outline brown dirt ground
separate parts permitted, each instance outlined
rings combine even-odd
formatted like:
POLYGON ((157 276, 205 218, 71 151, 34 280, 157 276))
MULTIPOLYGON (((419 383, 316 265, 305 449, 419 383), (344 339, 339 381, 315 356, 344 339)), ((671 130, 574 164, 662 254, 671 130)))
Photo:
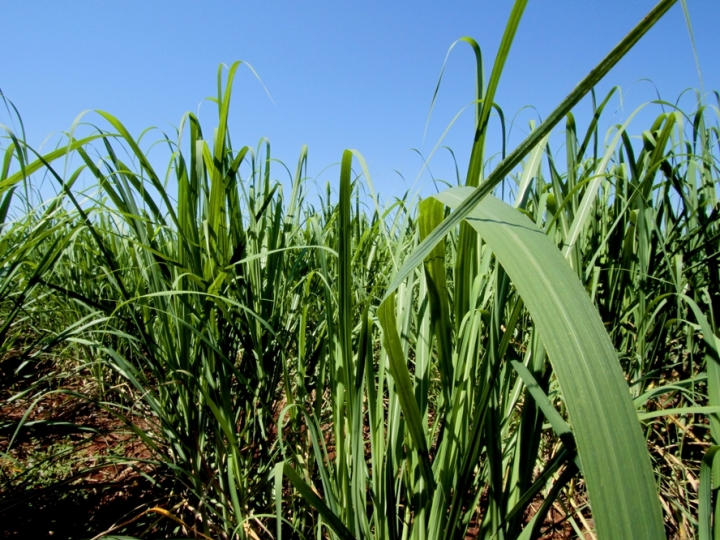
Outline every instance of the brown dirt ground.
MULTIPOLYGON (((154 468, 141 462, 152 457, 146 447, 114 416, 93 403, 60 393, 45 396, 37 403, 26 420, 30 422, 48 420, 66 423, 52 425, 32 424, 17 437, 9 454, 15 461, 0 456, 0 539, 71 539, 90 538, 110 532, 147 538, 165 538, 168 530, 166 518, 146 511, 156 506, 169 508, 168 491, 161 482, 153 485, 154 468), (60 459, 23 482, 20 472, 41 455, 46 456, 58 450, 71 449, 66 459, 60 459), (85 431, 79 431, 72 426, 82 426, 85 431), (117 526, 129 522, 125 527, 117 526)), ((33 400, 24 399, 8 402, 11 388, 0 389, 0 452, 6 453, 15 425, 20 421, 33 400)), ((575 535, 562 508, 557 504, 550 512, 541 530, 543 540, 573 539, 575 535)), ((465 539, 474 540, 479 535, 479 515, 470 525, 465 539)), ((89 394, 89 388, 80 381, 73 381, 69 388, 80 393, 89 394)), ((538 498, 531 505, 525 517, 529 520, 543 502, 538 498)))
MULTIPOLYGON (((24 399, 8 402, 9 396, 19 388, 6 385, 0 396, 0 509, 0 539, 89 538, 108 530, 116 524, 132 518, 158 502, 158 487, 153 485, 153 468, 141 461, 152 458, 147 449, 116 417, 92 403, 60 393, 47 395, 37 403, 26 420, 30 424, 20 432, 8 454, 8 446, 15 429, 33 400, 24 399), (31 424, 51 419, 55 424, 31 424)), ((153 516, 133 522, 134 531, 139 532, 147 528, 153 516)), ((80 391, 88 390, 76 381, 71 390, 80 391)))

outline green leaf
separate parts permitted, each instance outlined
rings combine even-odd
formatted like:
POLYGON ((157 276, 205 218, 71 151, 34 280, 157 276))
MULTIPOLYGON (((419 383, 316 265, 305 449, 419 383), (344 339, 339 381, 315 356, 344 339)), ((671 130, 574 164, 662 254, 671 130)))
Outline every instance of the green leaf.
MULTIPOLYGON (((699 511, 699 532, 698 536, 699 540, 709 540, 714 537, 711 534, 713 529, 712 524, 712 487, 713 481, 712 477, 713 463, 715 456, 720 449, 720 445, 716 445, 709 448, 703 458, 701 465, 699 491, 698 495, 699 511)), ((717 533, 719 528, 715 526, 716 532, 714 538, 718 537, 717 533)))
MULTIPOLYGON (((599 537, 610 539, 664 538, 664 529, 651 464, 634 407, 614 349, 599 317, 576 275, 548 237, 522 214, 494 197, 489 196, 468 213, 468 222, 491 248, 521 295, 542 337, 565 399, 585 477, 599 537)), ((455 188, 436 195, 437 199, 453 208, 459 207, 474 191, 469 188, 455 188)))
POLYGON ((284 474, 307 502, 318 511, 327 524, 341 539, 348 540, 354 540, 353 536, 347 528, 322 500, 315 492, 289 464, 285 463, 282 470, 284 474))
POLYGON ((691 406, 687 407, 672 408, 642 413, 638 413, 639 420, 644 421, 660 417, 677 415, 692 414, 717 415, 720 411, 720 406, 691 406))
MULTIPOLYGON (((552 405, 549 399, 525 365, 517 361, 511 361, 514 368, 523 381, 529 392, 557 435, 566 442, 566 447, 568 447, 568 442, 572 440, 571 430, 558 411, 552 405)), ((574 441, 568 448, 573 449, 574 441)))
POLYGON ((473 190, 460 206, 437 227, 409 256, 386 290, 385 297, 391 294, 424 259, 444 236, 464 219, 481 200, 492 192, 505 178, 552 130, 565 116, 610 70, 664 14, 677 0, 663 0, 593 69, 589 73, 532 134, 528 137, 509 155, 504 159, 480 186, 473 190))
POLYGON ((417 451, 422 474, 429 487, 431 494, 435 486, 424 430, 422 424, 422 417, 414 393, 410 375, 397 329, 397 323, 395 311, 395 295, 391 294, 378 308, 378 316, 383 332, 383 342, 388 355, 390 371, 394 381, 397 395, 407 423, 409 433, 417 451))

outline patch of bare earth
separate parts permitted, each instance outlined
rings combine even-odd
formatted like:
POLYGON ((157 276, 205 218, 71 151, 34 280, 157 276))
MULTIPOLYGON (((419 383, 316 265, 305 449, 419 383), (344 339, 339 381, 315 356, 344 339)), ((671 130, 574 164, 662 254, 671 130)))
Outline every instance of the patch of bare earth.
MULTIPOLYGON (((90 538, 132 519, 158 503, 158 494, 164 492, 155 481, 153 467, 145 462, 153 457, 135 434, 129 431, 122 421, 96 404, 64 393, 47 393, 36 402, 37 395, 9 401, 18 390, 4 385, 0 397, 0 538, 25 539, 62 538, 67 539, 90 538), (16 430, 21 421, 25 425, 16 430)), ((153 521, 157 516, 149 516, 132 521, 132 527, 123 529, 124 534, 145 533, 145 538, 152 538, 153 521)), ((86 394, 88 389, 79 381, 74 381, 67 389, 86 394)), ((143 425, 141 420, 133 419, 139 425, 143 425)))

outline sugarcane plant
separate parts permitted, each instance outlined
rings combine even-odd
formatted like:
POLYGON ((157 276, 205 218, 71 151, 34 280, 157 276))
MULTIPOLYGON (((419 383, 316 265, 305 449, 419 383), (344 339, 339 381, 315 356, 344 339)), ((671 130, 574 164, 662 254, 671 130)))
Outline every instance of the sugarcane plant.
MULTIPOLYGON (((311 537, 401 539, 471 538, 537 538, 554 525, 611 539, 716 534, 714 460, 720 440, 720 377, 716 321, 720 291, 718 259, 718 110, 698 94, 694 113, 661 101, 662 112, 637 141, 629 133, 632 117, 601 136, 601 119, 617 88, 597 102, 594 87, 675 2, 662 0, 517 148, 490 169, 484 153, 494 109, 505 122, 495 94, 527 1, 516 0, 486 85, 481 47, 470 37, 457 42, 472 47, 476 61, 475 129, 467 172, 458 185, 417 202, 410 194, 386 203, 375 190, 368 166, 357 149, 343 152, 337 190, 329 184, 312 198, 304 147, 293 172, 272 158, 269 141, 236 149, 227 127, 233 84, 240 63, 218 68, 216 128, 208 130, 193 113, 185 114, 174 136, 160 136, 171 160, 163 173, 151 159, 142 134, 136 140, 118 118, 101 110, 89 136, 78 137, 74 126, 58 149, 40 155, 8 128, 0 178, 0 344, 3 372, 23 373, 63 346, 73 359, 57 356, 56 383, 26 387, 11 399, 32 398, 22 421, 0 425, 8 436, 0 457, 23 469, 12 452, 35 407, 47 393, 62 393, 106 411, 147 448, 148 455, 132 465, 155 481, 164 501, 132 518, 153 512, 170 525, 166 533, 208 538, 311 537), (56 197, 34 205, 32 178, 40 173, 56 186, 56 197), (572 109, 589 94, 594 112, 585 132, 577 125, 572 109), (63 386, 73 376, 93 381, 84 391, 63 386), (564 156, 552 151, 558 126, 564 127, 564 156), (502 184, 509 196, 494 197, 502 184)), ((4 474, 0 510, 23 505, 31 467, 18 474, 4 474)))

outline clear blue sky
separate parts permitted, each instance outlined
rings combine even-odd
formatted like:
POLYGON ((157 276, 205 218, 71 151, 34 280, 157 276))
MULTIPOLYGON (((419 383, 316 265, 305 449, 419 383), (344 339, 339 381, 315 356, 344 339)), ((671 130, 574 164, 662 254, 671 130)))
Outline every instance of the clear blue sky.
MULTIPOLYGON (((412 147, 428 155, 453 117, 474 98, 473 54, 468 46, 457 46, 450 56, 437 103, 425 137, 424 130, 433 93, 448 47, 461 36, 475 37, 484 52, 487 76, 511 6, 511 1, 340 0, 268 2, 163 0, 123 2, 55 0, 4 2, 0 28, 0 88, 21 112, 29 142, 37 149, 50 134, 68 130, 77 115, 87 109, 101 109, 116 115, 136 135, 151 125, 171 133, 185 111, 197 111, 207 127, 214 125, 215 108, 203 98, 215 94, 217 65, 242 60, 253 65, 272 97, 272 102, 250 71, 241 68, 235 83, 231 125, 234 146, 255 145, 262 136, 270 139, 274 155, 294 170, 301 144, 309 144, 309 173, 321 182, 337 183, 338 166, 320 172, 339 161, 344 148, 356 148, 364 154, 377 187, 386 196, 398 195, 412 186, 423 164, 412 147)), ((512 139, 517 143, 532 118, 544 118, 589 70, 654 6, 655 0, 530 0, 496 97, 509 120, 515 119, 512 139)), ((682 10, 679 2, 599 86, 600 97, 613 85, 621 85, 625 101, 613 100, 608 120, 622 121, 636 106, 656 97, 651 79, 663 98, 673 102, 683 90, 701 86, 682 10)), ((706 92, 720 88, 720 0, 688 0, 706 92)), ((458 156, 461 172, 465 171, 471 138, 473 114, 470 106, 444 140, 458 156)), ((440 152, 429 167, 436 176, 450 180, 453 174, 447 152, 440 152)), ((0 122, 9 123, 9 115, 2 109, 0 122)), ((100 123, 96 114, 84 119, 100 123)), ((495 126, 489 148, 499 132, 495 126)), ((427 174, 419 183, 428 188, 427 174)), ((639 122, 635 132, 648 127, 639 122)))

